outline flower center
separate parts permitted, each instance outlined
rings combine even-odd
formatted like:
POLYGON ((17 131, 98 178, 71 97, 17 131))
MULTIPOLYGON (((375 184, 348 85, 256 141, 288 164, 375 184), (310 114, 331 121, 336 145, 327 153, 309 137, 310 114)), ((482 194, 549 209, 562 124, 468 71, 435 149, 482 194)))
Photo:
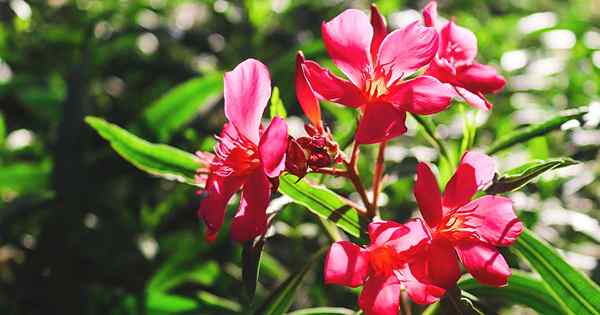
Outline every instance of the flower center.
POLYGON ((377 78, 367 80, 365 84, 365 91, 367 92, 369 99, 377 99, 382 96, 388 93, 388 90, 385 78, 382 76, 375 77, 377 78))
POLYGON ((215 148, 215 157, 211 164, 211 171, 221 176, 244 176, 248 175, 260 165, 260 159, 257 146, 247 139, 241 137, 235 138, 227 134, 217 139, 221 140, 215 148))
POLYGON ((399 262, 396 254, 393 248, 384 245, 375 248, 369 251, 369 261, 372 271, 377 274, 387 276, 391 275, 394 269, 397 269, 399 262))
POLYGON ((476 230, 477 226, 473 219, 479 218, 474 212, 475 208, 471 209, 460 208, 455 210, 447 217, 446 222, 440 225, 435 234, 442 235, 447 239, 459 240, 472 239, 476 239, 479 237, 476 230))

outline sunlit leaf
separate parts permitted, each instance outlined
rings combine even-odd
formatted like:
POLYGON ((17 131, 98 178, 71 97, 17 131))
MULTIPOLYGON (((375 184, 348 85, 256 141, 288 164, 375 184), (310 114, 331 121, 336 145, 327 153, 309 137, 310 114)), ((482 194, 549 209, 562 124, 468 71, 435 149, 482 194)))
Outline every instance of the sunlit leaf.
POLYGON ((5 140, 6 136, 6 124, 4 118, 4 117, 0 111, 0 147, 4 145, 5 140))
POLYGON ((518 190, 542 174, 549 171, 560 168, 576 164, 579 162, 569 158, 561 158, 557 159, 532 161, 509 171, 495 179, 491 186, 485 190, 486 192, 492 194, 496 194, 518 190))
POLYGON ((198 308, 198 303, 193 299, 186 297, 176 295, 160 293, 157 292, 148 294, 146 298, 146 307, 149 314, 170 314, 191 311, 198 308))
POLYGON ((110 142, 111 146, 125 159, 138 168, 153 175, 161 177, 170 180, 174 180, 192 185, 196 185, 195 176, 197 170, 200 166, 199 160, 193 155, 173 147, 167 145, 150 143, 132 134, 116 125, 107 122, 100 118, 88 116, 85 121, 91 126, 105 139, 110 142))
POLYGON ((481 298, 487 297, 500 300, 509 304, 518 304, 529 307, 541 314, 548 315, 560 315, 564 313, 559 305, 546 288, 541 280, 535 278, 531 275, 513 269, 513 273, 509 280, 507 286, 498 288, 481 284, 470 276, 465 277, 459 283, 460 288, 481 298))
POLYGON ((547 289, 555 299, 563 308, 566 314, 578 315, 583 314, 600 315, 600 287, 582 273, 577 270, 564 260, 562 256, 550 245, 536 236, 530 231, 526 229, 511 248, 514 251, 521 257, 528 262, 531 267, 540 274, 547 289))
POLYGON ((199 78, 192 79, 179 85, 172 89, 156 101, 151 104, 145 111, 143 115, 147 123, 151 129, 155 130, 162 142, 168 140, 173 133, 196 117, 200 110, 209 105, 214 103, 221 97, 223 90, 223 74, 219 72, 215 72, 199 78))
POLYGON ((50 177, 51 167, 51 163, 47 162, 39 163, 28 163, 22 162, 3 166, 0 166, 0 193, 16 193, 39 192, 44 190, 48 186, 50 177))
POLYGON ((272 93, 270 101, 270 117, 273 118, 276 116, 278 116, 282 118, 286 118, 287 117, 287 113, 284 105, 280 97, 280 92, 278 87, 274 87, 272 91, 272 93))
POLYGON ((290 174, 284 174, 280 179, 279 191, 289 197, 296 203, 304 206, 313 213, 323 218, 334 222, 337 226, 356 238, 361 236, 361 232, 367 223, 358 213, 358 212, 345 202, 340 196, 324 187, 314 186, 303 180, 298 181, 298 177, 290 174))
POLYGON ((587 106, 582 108, 566 111, 561 113, 557 116, 540 124, 536 124, 511 132, 506 135, 501 137, 490 145, 487 150, 487 154, 493 154, 511 147, 517 144, 525 142, 533 138, 544 135, 552 131, 560 128, 562 124, 574 119, 581 119, 588 111, 587 106))

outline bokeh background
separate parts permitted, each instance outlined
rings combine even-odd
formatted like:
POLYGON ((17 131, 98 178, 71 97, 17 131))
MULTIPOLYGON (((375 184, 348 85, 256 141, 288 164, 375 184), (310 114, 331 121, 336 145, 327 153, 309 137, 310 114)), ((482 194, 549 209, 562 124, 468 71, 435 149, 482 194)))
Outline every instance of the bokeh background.
MULTIPOLYGON (((281 0, 252 1, 134 0, 0 0, 0 251, 0 314, 231 314, 239 312, 240 247, 227 238, 227 226, 212 246, 203 241, 202 228, 195 214, 199 201, 193 188, 151 177, 124 161, 82 121, 86 115, 101 116, 148 140, 165 142, 189 151, 210 150, 224 119, 219 88, 221 73, 252 56, 267 63, 290 116, 292 132, 300 132, 303 121, 293 92, 294 54, 300 48, 310 58, 331 66, 320 39, 320 23, 349 7, 368 9, 369 1, 303 1, 281 0), (213 78, 184 89, 187 96, 166 105, 157 101, 179 84, 198 78, 213 78), (197 94, 198 102, 188 103, 197 94)), ((583 122, 569 121, 558 131, 496 155, 503 171, 533 159, 567 156, 583 162, 545 176, 512 196, 523 219, 567 256, 573 265, 600 281, 600 192, 598 156, 600 141, 600 1, 596 0, 460 0, 439 2, 441 15, 473 30, 479 39, 479 61, 495 65, 509 81, 506 90, 491 99, 495 106, 490 116, 456 104, 451 111, 434 117, 440 135, 454 147, 459 148, 464 116, 476 120, 480 127, 474 147, 483 147, 509 131, 551 118, 562 110, 590 105, 590 112, 583 122)), ((301 267, 311 253, 330 242, 313 215, 279 198, 281 210, 263 255, 257 298, 259 302, 289 274, 301 267)), ((416 124, 409 120, 409 133, 389 144, 383 217, 401 220, 410 216, 416 208, 411 188, 417 160, 437 161, 437 154, 416 130, 416 124)), ((356 291, 338 287, 324 287, 320 264, 307 275, 291 309, 313 306, 344 306, 356 309, 356 291)), ((375 1, 394 29, 417 19, 425 1, 375 1)), ((330 104, 324 104, 326 119, 341 143, 348 143, 355 125, 355 113, 330 104)), ((488 301, 488 314, 535 314, 522 307, 503 307, 502 301, 488 301)), ((365 180, 370 181, 374 149, 366 146, 360 167, 365 180)), ((343 182, 332 180, 326 184, 346 196, 353 190, 343 182)))

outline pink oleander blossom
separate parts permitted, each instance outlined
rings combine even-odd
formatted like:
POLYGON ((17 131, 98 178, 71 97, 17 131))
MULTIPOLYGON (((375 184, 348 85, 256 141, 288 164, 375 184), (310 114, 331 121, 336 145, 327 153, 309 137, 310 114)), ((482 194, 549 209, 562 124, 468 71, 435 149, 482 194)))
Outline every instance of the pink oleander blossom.
POLYGON ((433 0, 423 9, 423 16, 424 24, 438 30, 440 39, 439 48, 436 56, 427 70, 426 74, 434 77, 442 82, 451 84, 459 95, 471 106, 487 111, 492 108, 492 104, 485 98, 483 94, 498 92, 504 88, 506 81, 493 67, 477 63, 475 59, 477 52, 477 38, 471 31, 456 24, 453 19, 442 26, 437 20, 437 3, 433 0))
POLYGON ((484 196, 471 201, 475 193, 493 180, 495 172, 495 161, 484 153, 468 152, 463 156, 456 172, 447 185, 442 196, 432 171, 426 163, 420 163, 417 168, 417 176, 414 193, 422 215, 429 228, 432 238, 429 247, 420 254, 421 258, 416 260, 415 270, 421 270, 432 283, 446 289, 455 286, 460 274, 459 259, 470 274, 481 283, 494 286, 504 286, 512 272, 497 248, 511 245, 523 231, 524 227, 520 220, 516 217, 511 199, 499 196, 484 196))
POLYGON ((213 154, 199 154, 209 165, 207 172, 203 169, 208 175, 206 179, 205 197, 201 202, 198 214, 206 225, 206 238, 213 241, 223 223, 226 206, 232 195, 242 188, 239 210, 232 220, 231 237, 240 242, 250 240, 265 233, 267 225, 266 211, 273 186, 284 167, 288 139, 287 124, 282 118, 275 117, 266 129, 262 129, 261 118, 271 94, 271 84, 269 71, 265 65, 255 59, 248 59, 237 66, 234 70, 225 73, 224 84, 225 114, 228 120, 219 137, 213 154))
POLYGON ((392 221, 376 221, 370 224, 368 229, 371 245, 365 248, 347 241, 339 241, 331 245, 325 260, 324 276, 326 284, 334 284, 352 287, 364 286, 357 302, 366 315, 397 315, 399 310, 400 291, 403 286, 416 303, 430 303, 439 298, 445 293, 444 289, 435 285, 427 284, 421 273, 410 271, 410 265, 414 259, 416 253, 421 252, 423 247, 428 245, 431 237, 427 228, 420 219, 414 219, 404 224, 400 224, 392 221))
POLYGON ((388 34, 385 21, 375 6, 372 6, 371 19, 360 10, 348 9, 330 21, 322 23, 322 35, 325 46, 334 63, 346 76, 349 80, 340 78, 314 61, 306 60, 299 54, 298 61, 302 74, 297 74, 296 81, 297 95, 300 103, 311 121, 321 118, 315 109, 318 104, 314 96, 361 110, 362 116, 355 137, 358 143, 363 144, 383 142, 406 132, 405 120, 407 112, 426 115, 440 112, 448 107, 455 92, 448 86, 443 84, 437 79, 429 75, 411 76, 418 70, 428 65, 437 53, 439 43, 438 34, 433 27, 425 27, 416 22, 388 34))

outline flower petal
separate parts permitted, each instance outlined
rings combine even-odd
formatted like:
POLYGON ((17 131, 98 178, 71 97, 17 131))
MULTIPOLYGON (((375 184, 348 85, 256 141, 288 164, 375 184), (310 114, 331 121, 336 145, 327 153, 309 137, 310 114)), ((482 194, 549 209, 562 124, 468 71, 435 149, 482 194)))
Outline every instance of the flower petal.
POLYGON ((427 258, 429 276, 432 282, 441 287, 449 289, 455 286, 461 274, 460 267, 458 263, 458 258, 455 251, 450 242, 443 239, 436 239, 431 244, 429 248, 429 254, 427 258))
POLYGON ((285 165, 285 154, 287 149, 288 139, 288 128, 285 120, 277 116, 272 119, 272 120, 269 126, 261 137, 259 147, 259 152, 262 164, 266 175, 272 178, 274 177, 278 177, 285 165))
POLYGON ((455 173, 448 183, 445 190, 443 198, 443 205, 447 208, 455 208, 467 204, 478 189, 482 188, 493 180, 495 174, 496 166, 494 159, 482 153, 474 152, 465 152, 455 173))
POLYGON ((456 92, 448 84, 444 84, 432 76, 421 76, 401 84, 396 85, 390 89, 387 100, 402 110, 412 113, 422 115, 427 115, 437 113, 446 109, 451 103, 452 97, 457 96, 456 92))
POLYGON ((477 38, 473 32, 463 27, 456 25, 453 21, 449 21, 442 29, 440 33, 440 45, 438 55, 442 58, 449 60, 453 60, 455 65, 459 66, 472 63, 477 55, 477 38))
POLYGON ((241 197, 239 209, 233 219, 231 227, 231 238, 239 242, 247 241, 265 233, 267 226, 267 219, 266 210, 269 203, 271 192, 271 185, 266 175, 262 169, 258 169, 248 177, 248 179, 244 186, 241 197))
POLYGON ((507 281, 511 274, 511 270, 503 257, 497 249, 492 245, 481 242, 462 242, 455 245, 456 250, 467 271, 476 279, 481 283, 493 286, 501 286, 506 285, 507 281))
POLYGON ((391 239, 395 239, 409 233, 409 228, 399 223, 394 221, 382 220, 378 220, 370 223, 368 227, 368 232, 371 244, 373 245, 380 246, 386 243, 391 239))
POLYGON ((404 28, 396 30, 387 35, 381 44, 378 54, 377 61, 378 65, 384 73, 389 75, 388 82, 394 82, 405 74, 409 74, 430 63, 435 56, 439 45, 437 31, 433 28, 421 26, 419 21, 415 21, 404 28))
POLYGON ((443 214, 442 209, 442 199, 438 184, 434 175, 429 167, 426 163, 421 162, 417 166, 417 175, 414 190, 414 194, 418 204, 422 216, 430 227, 435 227, 440 223, 443 214))
POLYGON ((430 304, 436 302, 445 294, 446 290, 443 288, 432 284, 428 276, 427 269, 427 261, 425 256, 416 258, 411 264, 407 264, 401 269, 397 271, 397 276, 406 289, 409 296, 414 303, 421 304, 430 304))
POLYGON ((480 93, 474 93, 464 88, 455 85, 456 92, 463 98, 466 103, 475 108, 480 109, 484 111, 489 111, 494 106, 480 93))
POLYGON ((236 127, 239 132, 255 144, 258 144, 259 138, 259 129, 262 115, 271 94, 271 83, 269 71, 266 66, 259 61, 254 59, 247 59, 236 67, 231 71, 225 73, 224 80, 224 92, 225 114, 228 120, 236 127))
POLYGON ((394 221, 384 221, 386 220, 375 221, 369 224, 368 231, 371 242, 371 246, 378 247, 384 245, 391 246, 395 250, 397 254, 400 254, 399 258, 409 259, 411 255, 423 245, 429 242, 431 236, 430 235, 427 228, 420 219, 413 219, 403 224, 398 223, 394 221))
POLYGON ((356 86, 362 86, 365 75, 372 72, 370 48, 373 35, 373 28, 370 23, 368 18, 362 11, 354 9, 348 9, 343 12, 328 22, 322 24, 322 36, 326 48, 333 61, 356 86))
POLYGON ((371 103, 365 106, 364 113, 359 123, 355 137, 358 144, 370 144, 382 142, 393 138, 406 132, 405 120, 406 116, 405 112, 397 109, 391 103, 371 103))
POLYGON ((325 283, 342 285, 352 287, 356 287, 361 285, 368 272, 368 253, 357 245, 348 241, 339 241, 332 244, 325 259, 324 271, 325 283))
POLYGON ((374 31, 370 49, 372 57, 377 56, 381 43, 387 34, 387 28, 385 18, 381 14, 375 4, 371 4, 371 24, 374 31))
POLYGON ((523 231, 524 227, 522 223, 517 217, 514 210, 512 202, 509 198, 498 196, 484 196, 471 202, 463 207, 467 211, 474 208, 473 215, 469 218, 469 222, 476 226, 477 234, 493 245, 498 246, 508 246, 514 242, 523 231))
POLYGON ((476 91, 482 93, 494 93, 504 88, 506 81, 496 70, 496 69, 490 66, 477 63, 472 64, 457 68, 457 74, 458 80, 463 87, 471 91, 476 91))
POLYGON ((388 277, 382 276, 376 276, 372 277, 367 280, 359 297, 359 305, 366 315, 397 315, 399 310, 399 304, 401 285, 399 280, 393 275, 388 277))
POLYGON ((435 27, 436 25, 438 13, 437 15, 437 2, 435 1, 430 1, 424 8, 422 13, 423 15, 423 20, 425 25, 429 27, 435 27))
POLYGON ((315 62, 307 59, 302 66, 305 75, 313 90, 320 98, 348 106, 353 107, 358 107, 364 105, 366 101, 364 99, 359 89, 352 83, 346 80, 340 78, 315 62))
POLYGON ((234 176, 224 177, 212 174, 207 178, 206 188, 203 194, 205 197, 201 202, 198 211, 198 215, 206 225, 206 238, 210 241, 214 240, 224 220, 225 209, 228 202, 234 193, 238 191, 246 179, 245 177, 234 176))
POLYGON ((319 102, 308 82, 303 69, 303 65, 305 61, 303 54, 300 50, 296 58, 296 68, 295 81, 296 97, 304 113, 312 124, 316 126, 321 126, 321 114, 319 102))

